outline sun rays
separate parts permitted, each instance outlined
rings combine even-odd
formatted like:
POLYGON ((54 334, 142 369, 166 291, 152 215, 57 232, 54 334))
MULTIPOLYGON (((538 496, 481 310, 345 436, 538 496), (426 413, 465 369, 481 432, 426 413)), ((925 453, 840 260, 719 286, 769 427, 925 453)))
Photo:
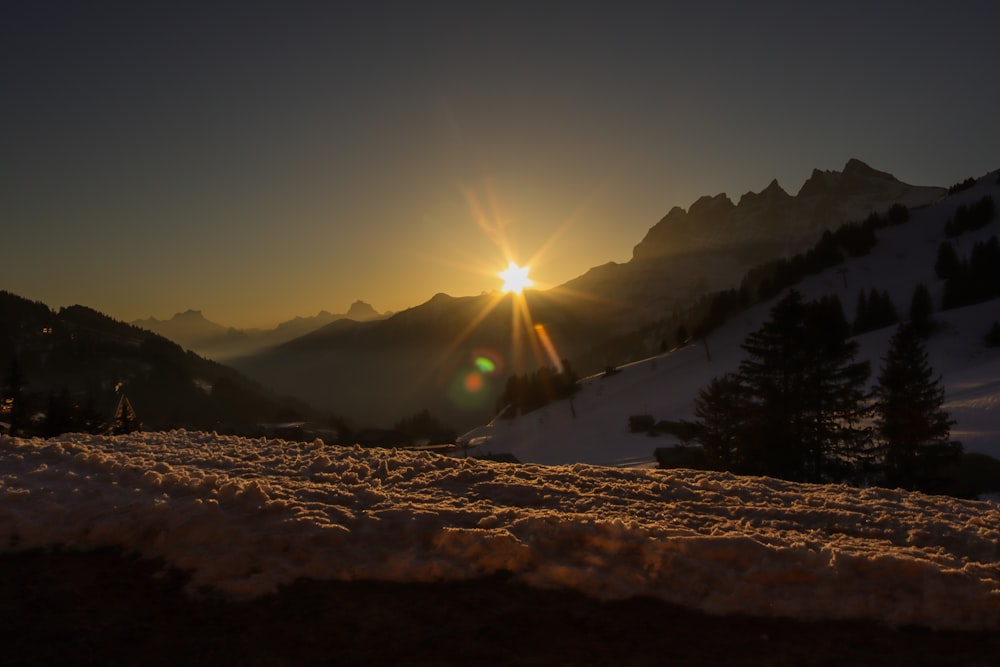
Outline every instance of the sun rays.
MULTIPOLYGON (((519 252, 509 233, 516 229, 516 222, 502 207, 491 185, 487 183, 481 190, 466 187, 463 191, 469 216, 497 252, 500 262, 483 261, 477 265, 470 262, 472 256, 466 255, 462 265, 472 273, 490 275, 503 281, 501 287, 478 297, 467 297, 469 308, 461 318, 452 320, 456 326, 443 349, 436 351, 433 365, 422 378, 414 378, 411 398, 430 387, 446 391, 452 407, 462 410, 482 410, 494 407, 492 403, 502 391, 508 375, 529 372, 540 367, 552 367, 557 374, 563 370, 563 362, 559 352, 559 336, 566 333, 546 327, 547 304, 553 304, 552 296, 545 293, 552 287, 538 284, 528 273, 544 264, 544 256, 555 247, 580 216, 582 208, 563 220, 527 261, 519 262, 519 252)), ((557 297, 579 300, 597 300, 571 290, 559 289, 557 297)))
POLYGON ((499 272, 498 276, 503 280, 502 291, 505 293, 512 293, 516 295, 521 295, 525 289, 534 285, 534 281, 528 277, 529 266, 519 266, 512 260, 510 260, 507 268, 503 271, 499 272))

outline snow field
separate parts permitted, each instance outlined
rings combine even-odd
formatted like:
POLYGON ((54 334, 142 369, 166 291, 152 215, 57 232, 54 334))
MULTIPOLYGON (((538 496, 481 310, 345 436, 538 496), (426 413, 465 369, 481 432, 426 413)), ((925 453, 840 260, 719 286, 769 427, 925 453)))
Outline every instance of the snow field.
POLYGON ((71 434, 53 440, 0 438, 0 545, 7 549, 124 547, 192 572, 191 592, 252 598, 300 578, 352 580, 427 581, 468 578, 508 570, 519 580, 541 587, 570 587, 604 599, 646 594, 713 613, 738 613, 820 619, 863 618, 937 628, 1000 629, 1000 505, 889 490, 810 485, 697 471, 606 468, 580 464, 558 466, 512 465, 414 452, 219 436, 214 434, 177 431, 114 437, 71 434))

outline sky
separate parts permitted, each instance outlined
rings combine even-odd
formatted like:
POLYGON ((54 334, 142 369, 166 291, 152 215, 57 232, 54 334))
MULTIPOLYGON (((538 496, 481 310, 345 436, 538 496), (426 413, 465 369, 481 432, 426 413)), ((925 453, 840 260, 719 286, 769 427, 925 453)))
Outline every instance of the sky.
POLYGON ((358 298, 385 312, 418 305, 441 291, 458 297, 498 289, 508 260, 529 264, 537 287, 561 284, 602 263, 627 261, 647 231, 674 206, 688 207, 698 196, 762 190, 774 178, 793 195, 814 169, 840 169, 853 157, 915 185, 947 185, 1000 167, 1000 87, 994 85, 1000 8, 993 2, 607 2, 250 2, 25 2, 0 9, 0 288, 58 307, 82 303, 124 321, 196 309, 227 326, 258 327, 321 311, 343 312, 358 298))

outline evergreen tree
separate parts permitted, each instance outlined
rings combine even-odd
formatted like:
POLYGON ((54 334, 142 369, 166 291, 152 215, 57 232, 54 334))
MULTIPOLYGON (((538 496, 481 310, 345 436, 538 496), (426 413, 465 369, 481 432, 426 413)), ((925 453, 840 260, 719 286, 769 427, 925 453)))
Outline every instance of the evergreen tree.
POLYGON ((741 444, 745 407, 743 403, 744 389, 738 376, 730 373, 721 377, 713 378, 708 387, 699 391, 695 404, 696 429, 695 438, 703 447, 710 468, 720 470, 746 470, 752 462, 746 460, 747 450, 741 444))
POLYGON ((869 414, 868 396, 865 387, 870 374, 870 363, 853 361, 858 349, 858 342, 848 340, 851 331, 838 298, 832 295, 806 305, 804 325, 808 339, 807 358, 808 367, 804 398, 806 437, 804 444, 807 448, 806 479, 813 481, 841 481, 854 479, 856 470, 869 455, 871 432, 863 423, 869 414))
POLYGON ((866 332, 870 330, 869 321, 869 310, 867 294, 864 289, 859 291, 855 312, 855 318, 852 332, 856 335, 866 332))
POLYGON ((23 389, 26 383, 20 362, 17 357, 12 357, 10 362, 2 396, 3 402, 3 409, 8 420, 10 435, 22 435, 22 429, 28 425, 28 417, 29 413, 23 389))
POLYGON ((933 303, 929 290, 925 284, 921 283, 915 287, 911 301, 909 312, 910 323, 917 335, 922 338, 928 338, 933 331, 935 324, 931 316, 933 311, 933 303))
POLYGON ((939 245, 936 263, 934 267, 936 275, 943 280, 947 280, 956 277, 962 268, 960 260, 952 243, 945 241, 939 245))
POLYGON ((1000 241, 995 235, 986 241, 974 244, 969 260, 970 277, 976 286, 976 291, 977 302, 985 301, 1000 295, 1000 241))
POLYGON ((895 306, 888 292, 884 290, 880 293, 873 288, 869 298, 869 304, 871 311, 873 330, 891 326, 899 323, 899 317, 895 306))
POLYGON ((689 334, 687 329, 682 322, 678 327, 675 334, 675 342, 676 346, 682 346, 687 342, 689 338, 689 334))
POLYGON ((922 342, 911 326, 901 325, 891 339, 889 350, 883 364, 876 388, 875 423, 879 441, 878 445, 885 483, 909 489, 934 490, 935 476, 942 466, 954 461, 961 455, 961 443, 950 441, 950 427, 955 423, 941 407, 944 401, 944 390, 939 379, 932 379, 932 372, 922 342))
POLYGON ((68 389, 64 387, 60 393, 50 392, 45 420, 42 428, 43 436, 52 437, 71 431, 77 426, 73 401, 68 389))
POLYGON ((942 300, 943 309, 957 308, 982 302, 1000 296, 1000 241, 995 235, 987 241, 974 244, 968 261, 961 262, 959 270, 945 282, 942 300))
POLYGON ((988 347, 1000 347, 1000 321, 995 321, 988 332, 985 337, 985 342, 988 347))
POLYGON ((907 223, 910 219, 910 212, 907 206, 900 203, 896 203, 889 208, 887 213, 888 225, 897 225, 907 223))
POLYGON ((803 425, 803 406, 806 338, 803 328, 804 306, 799 293, 793 290, 771 310, 770 319, 757 331, 749 335, 742 346, 750 357, 740 363, 739 376, 745 387, 746 403, 743 418, 743 435, 740 446, 745 467, 737 471, 799 480, 804 476, 803 425))
POLYGON ((864 387, 870 372, 867 362, 853 362, 858 344, 848 340, 849 328, 839 300, 834 297, 804 304, 799 293, 793 290, 772 309, 770 319, 756 332, 749 335, 742 346, 750 356, 740 364, 738 375, 717 380, 700 394, 696 408, 701 430, 700 440, 719 462, 728 457, 733 470, 740 473, 763 474, 789 479, 815 481, 851 479, 854 467, 868 448, 870 434, 862 425, 867 409, 864 387))
POLYGON ((873 287, 866 296, 863 289, 859 295, 853 329, 853 333, 857 335, 878 329, 898 323, 899 319, 896 309, 887 291, 880 292, 873 287))
POLYGON ((120 393, 118 405, 112 423, 111 430, 112 434, 117 435, 126 434, 142 430, 142 425, 130 402, 124 393, 120 393))

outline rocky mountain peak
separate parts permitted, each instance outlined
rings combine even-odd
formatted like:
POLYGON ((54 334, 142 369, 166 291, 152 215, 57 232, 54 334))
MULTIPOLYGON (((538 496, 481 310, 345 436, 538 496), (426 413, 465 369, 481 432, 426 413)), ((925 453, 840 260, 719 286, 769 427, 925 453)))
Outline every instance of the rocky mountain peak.
POLYGON ((760 193, 749 192, 742 196, 737 206, 724 194, 700 197, 686 212, 676 207, 648 231, 646 237, 633 249, 633 259, 643 261, 686 255, 722 252, 744 243, 789 246, 811 240, 816 234, 900 201, 912 206, 929 201, 940 194, 936 188, 923 188, 902 183, 890 174, 876 170, 859 159, 851 158, 841 171, 814 170, 797 195, 789 195, 774 178, 760 193))
POLYGON ((898 180, 889 173, 876 170, 859 159, 850 158, 842 171, 822 171, 814 169, 809 179, 804 183, 797 196, 802 197, 836 194, 841 195, 854 194, 863 190, 875 188, 882 191, 889 184, 901 184, 898 180))
POLYGON ((882 173, 873 169, 864 162, 856 158, 851 158, 845 165, 842 173, 847 174, 878 174, 882 173))
POLYGON ((779 184, 777 179, 772 179, 768 186, 760 192, 756 193, 751 191, 744 194, 740 199, 737 208, 743 210, 764 203, 773 205, 792 198, 779 184))
POLYGON ((374 319, 380 316, 378 312, 369 304, 361 300, 357 300, 350 306, 346 315, 347 318, 360 321, 374 319))
POLYGON ((707 220, 721 219, 736 207, 725 193, 721 193, 713 197, 711 196, 703 196, 693 203, 688 211, 688 215, 707 220))

